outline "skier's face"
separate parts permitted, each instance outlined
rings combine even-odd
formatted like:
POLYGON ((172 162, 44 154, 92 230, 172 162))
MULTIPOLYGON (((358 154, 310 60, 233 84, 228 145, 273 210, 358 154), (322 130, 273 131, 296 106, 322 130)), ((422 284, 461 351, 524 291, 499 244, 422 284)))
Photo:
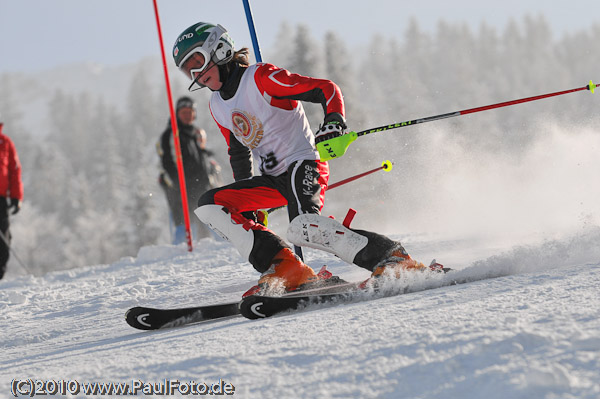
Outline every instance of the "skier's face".
POLYGON ((196 113, 194 109, 190 107, 183 107, 185 108, 180 108, 177 113, 177 115, 180 121, 185 125, 191 125, 196 117, 196 113))
POLYGON ((214 62, 210 61, 203 70, 202 69, 205 63, 204 56, 200 53, 195 53, 182 64, 180 68, 186 75, 192 79, 194 83, 190 86, 189 90, 192 91, 198 88, 193 87, 197 84, 201 87, 207 87, 213 91, 216 91, 220 89, 222 85, 219 75, 219 71, 214 62))

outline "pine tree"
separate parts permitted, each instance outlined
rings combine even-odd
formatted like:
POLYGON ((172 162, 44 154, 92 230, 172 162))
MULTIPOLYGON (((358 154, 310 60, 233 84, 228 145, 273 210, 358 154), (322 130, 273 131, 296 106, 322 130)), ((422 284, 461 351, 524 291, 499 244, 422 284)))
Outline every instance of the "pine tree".
POLYGON ((91 147, 95 145, 94 138, 87 133, 90 126, 91 104, 91 99, 89 93, 83 92, 77 96, 65 94, 62 90, 57 90, 49 104, 49 117, 50 139, 56 142, 63 152, 68 155, 73 167, 77 170, 85 167, 87 163, 87 155, 91 147))
POLYGON ((356 105, 359 101, 357 97, 357 91, 355 86, 356 78, 351 64, 353 60, 344 42, 336 33, 330 31, 325 34, 324 48, 325 70, 324 78, 330 79, 338 85, 343 93, 347 120, 348 124, 354 126, 363 126, 365 117, 360 107, 356 105))
POLYGON ((285 69, 289 69, 292 64, 292 57, 294 53, 294 48, 292 44, 294 40, 294 29, 287 21, 283 21, 280 25, 276 36, 277 40, 272 48, 266 51, 267 56, 262 60, 271 63, 285 69))
MULTIPOLYGON (((321 65, 319 63, 320 58, 318 55, 318 45, 310 35, 309 28, 305 25, 298 25, 295 37, 293 43, 293 51, 291 56, 289 68, 290 72, 306 76, 315 77, 320 76, 321 65)), ((322 106, 304 102, 303 105, 311 127, 315 131, 322 122, 324 117, 322 106)))

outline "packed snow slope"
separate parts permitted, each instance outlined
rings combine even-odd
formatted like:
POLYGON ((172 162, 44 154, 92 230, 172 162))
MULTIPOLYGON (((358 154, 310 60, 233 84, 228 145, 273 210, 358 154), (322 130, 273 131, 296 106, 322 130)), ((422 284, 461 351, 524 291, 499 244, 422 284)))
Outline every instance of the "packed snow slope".
MULTIPOLYGON (((433 237, 397 236, 415 258, 428 261, 433 257, 457 270, 455 276, 475 280, 466 284, 442 287, 452 275, 412 275, 400 283, 431 289, 372 301, 316 309, 252 322, 241 317, 153 332, 134 330, 124 322, 124 313, 131 306, 181 307, 235 300, 258 279, 257 273, 224 241, 206 239, 196 243, 195 252, 187 252, 184 246, 143 247, 136 258, 125 258, 115 263, 52 273, 41 277, 13 277, 0 283, 0 397, 12 397, 13 380, 32 379, 37 385, 47 380, 88 383, 156 384, 157 389, 166 381, 195 382, 198 388, 221 382, 235 398, 514 398, 600 398, 600 228, 589 229, 558 240, 501 248, 469 240, 443 240, 433 237)), ((315 269, 326 263, 331 271, 348 279, 363 279, 369 273, 318 251, 306 251, 308 261, 315 269)))

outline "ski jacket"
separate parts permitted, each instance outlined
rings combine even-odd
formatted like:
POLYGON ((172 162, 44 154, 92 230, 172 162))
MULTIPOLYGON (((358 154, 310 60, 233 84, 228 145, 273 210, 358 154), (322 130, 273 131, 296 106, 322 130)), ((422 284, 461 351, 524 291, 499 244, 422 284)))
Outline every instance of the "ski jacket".
MULTIPOLYGON (((210 152, 201 147, 202 140, 200 130, 195 126, 178 123, 182 160, 187 189, 190 193, 197 192, 200 194, 209 189, 220 185, 220 167, 212 157, 210 152)), ((177 186, 179 181, 176 159, 174 141, 170 122, 168 126, 162 134, 157 144, 157 151, 161 160, 161 165, 164 171, 161 175, 161 179, 169 186, 177 186)))
POLYGON ((23 200, 23 186, 21 178, 21 166, 16 149, 12 140, 1 132, 1 126, 0 129, 0 196, 7 198, 14 198, 19 200, 23 200))
POLYGON ((225 138, 229 147, 230 160, 236 181, 252 176, 252 166, 250 151, 256 161, 260 162, 259 169, 262 175, 277 176, 287 171, 289 165, 298 160, 319 160, 319 155, 315 147, 313 135, 300 100, 322 104, 325 115, 336 112, 344 116, 344 105, 341 91, 335 83, 329 80, 313 78, 295 74, 267 63, 258 63, 246 68, 238 67, 244 70, 235 93, 232 97, 225 100, 220 92, 213 92, 210 101, 210 111, 225 138))

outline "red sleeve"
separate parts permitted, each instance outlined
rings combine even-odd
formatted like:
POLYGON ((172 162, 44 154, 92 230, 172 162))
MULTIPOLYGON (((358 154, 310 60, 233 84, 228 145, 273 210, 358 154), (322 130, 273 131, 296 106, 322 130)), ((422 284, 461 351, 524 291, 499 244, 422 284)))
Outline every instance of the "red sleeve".
POLYGON ((17 154, 16 149, 12 141, 9 141, 9 179, 10 197, 15 198, 21 200, 23 199, 23 186, 21 178, 21 165, 17 154))
POLYGON ((333 82, 329 80, 313 78, 291 73, 285 69, 281 69, 271 64, 259 64, 254 77, 257 85, 261 93, 272 106, 290 110, 297 106, 297 101, 305 101, 322 104, 325 115, 334 112, 340 113, 344 117, 345 113, 343 98, 340 88, 333 82))

